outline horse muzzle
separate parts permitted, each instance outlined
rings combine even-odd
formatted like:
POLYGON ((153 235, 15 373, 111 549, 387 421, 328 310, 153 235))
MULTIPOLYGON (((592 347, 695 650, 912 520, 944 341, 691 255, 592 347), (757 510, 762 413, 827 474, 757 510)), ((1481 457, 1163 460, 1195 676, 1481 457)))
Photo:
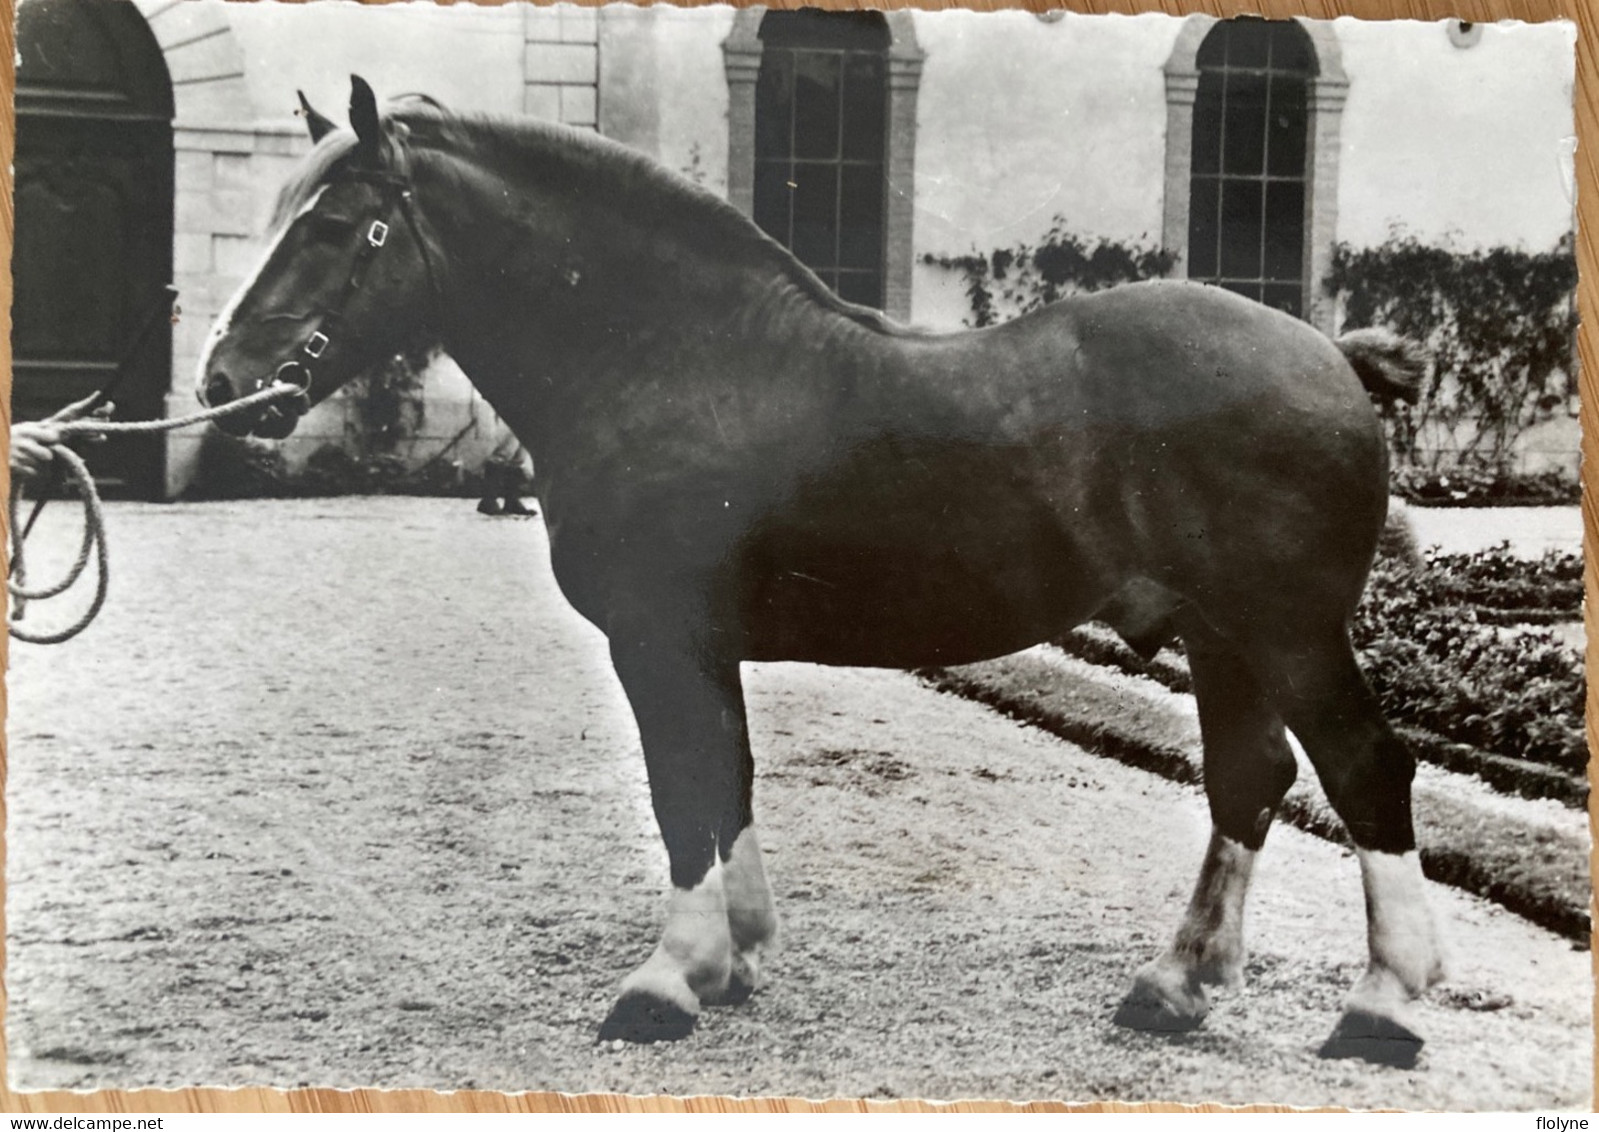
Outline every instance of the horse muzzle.
MULTIPOLYGON (((257 380, 255 392, 276 384, 291 386, 296 390, 253 410, 218 417, 215 422, 222 431, 235 437, 254 436, 266 439, 283 439, 292 433, 299 420, 311 407, 309 392, 311 381, 311 372, 300 361, 288 361, 279 366, 272 377, 257 380)), ((221 408, 237 398, 234 382, 223 372, 213 372, 202 387, 200 401, 212 408, 221 408)))

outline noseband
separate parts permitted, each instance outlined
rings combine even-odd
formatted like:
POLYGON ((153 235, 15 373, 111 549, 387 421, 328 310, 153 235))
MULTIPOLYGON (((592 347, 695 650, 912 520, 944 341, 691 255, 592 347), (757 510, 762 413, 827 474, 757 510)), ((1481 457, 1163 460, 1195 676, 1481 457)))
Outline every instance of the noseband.
MULTIPOLYGON (((430 253, 421 232, 409 178, 403 173, 358 168, 344 170, 337 179, 378 186, 382 193, 383 201, 377 218, 371 220, 353 261, 344 287, 334 302, 320 310, 311 332, 302 345, 298 356, 280 364, 272 376, 258 379, 257 388, 265 388, 275 383, 298 387, 301 396, 307 396, 312 382, 311 364, 323 356, 343 323, 344 310, 363 285, 367 274, 379 251, 386 246, 396 211, 401 216, 417 248, 430 291, 437 305, 443 295, 430 253)), ((396 146, 396 156, 403 162, 403 150, 396 146)))

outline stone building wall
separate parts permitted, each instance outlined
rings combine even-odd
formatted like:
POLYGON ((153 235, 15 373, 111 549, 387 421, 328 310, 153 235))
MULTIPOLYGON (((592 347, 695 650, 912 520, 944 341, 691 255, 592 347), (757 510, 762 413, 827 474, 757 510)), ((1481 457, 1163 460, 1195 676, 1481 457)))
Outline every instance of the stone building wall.
MULTIPOLYGON (((339 5, 228 4, 218 0, 136 0, 166 54, 177 106, 176 268, 184 312, 175 332, 171 413, 193 407, 193 370, 209 324, 259 256, 273 191, 309 143, 293 114, 295 89, 340 120, 351 70, 365 75, 382 96, 423 91, 460 110, 531 114, 603 131, 718 192, 735 194, 739 153, 736 61, 726 50, 739 16, 730 8, 339 5)), ((967 310, 958 277, 923 260, 1037 239, 1058 216, 1081 237, 1156 244, 1170 233, 1174 191, 1172 130, 1184 88, 1172 77, 1175 55, 1205 17, 1035 17, 1029 13, 909 12, 899 16, 915 49, 896 73, 914 96, 899 128, 914 127, 914 162, 896 182, 907 204, 896 229, 907 267, 902 313, 927 326, 956 326, 967 310)), ((1464 46, 1445 23, 1361 23, 1345 19, 1312 29, 1325 65, 1316 243, 1373 244, 1398 227, 1430 242, 1547 248, 1572 228, 1572 28, 1485 26, 1464 46)), ((467 465, 481 457, 490 419, 457 370, 444 364, 430 378, 417 460, 453 443, 467 465)), ((285 450, 292 461, 346 434, 347 412, 336 399, 305 422, 285 450)), ((194 471, 197 439, 182 435, 171 440, 169 487, 177 491, 194 471)), ((1575 451, 1575 424, 1543 430, 1549 452, 1575 451)))

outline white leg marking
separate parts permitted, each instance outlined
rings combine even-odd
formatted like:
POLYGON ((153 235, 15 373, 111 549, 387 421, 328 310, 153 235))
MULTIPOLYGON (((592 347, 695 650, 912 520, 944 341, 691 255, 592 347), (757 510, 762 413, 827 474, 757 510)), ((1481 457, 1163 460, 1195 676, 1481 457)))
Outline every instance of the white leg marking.
POLYGON ((1373 972, 1380 969, 1391 973, 1409 996, 1417 996, 1443 977, 1444 973, 1435 923, 1425 894, 1425 882, 1416 850, 1398 854, 1359 850, 1358 855, 1363 877, 1368 923, 1368 941, 1373 972))
POLYGON ((1198 1025, 1208 1011, 1210 1001, 1204 985, 1241 986, 1245 954, 1243 936, 1244 908, 1256 853, 1213 830, 1194 893, 1171 948, 1138 971, 1134 984, 1117 1015, 1119 1023, 1142 1029, 1185 1029, 1198 1025))
POLYGON ((731 978, 728 993, 730 1001, 740 1001, 757 987, 763 953, 776 936, 777 922, 770 891, 764 872, 760 848, 754 827, 750 825, 737 837, 725 865, 724 883, 728 922, 733 950, 731 978))
POLYGON ((1213 830, 1196 887, 1172 952, 1186 961, 1201 982, 1235 987, 1242 984, 1245 955, 1244 938, 1245 903, 1257 853, 1213 830))
POLYGON ((659 944, 649 959, 624 979, 621 994, 642 993, 675 1004, 690 1014, 698 1014, 701 999, 718 997, 726 991, 731 969, 732 944, 729 933, 723 866, 715 862, 702 882, 692 889, 675 889, 669 901, 666 926, 659 944))
POLYGON ((1411 1001, 1444 975, 1434 923, 1426 901, 1419 855, 1414 851, 1399 854, 1359 850, 1366 899, 1370 961, 1367 970, 1348 995, 1341 1019, 1321 1051, 1323 1057, 1351 1057, 1408 1068, 1414 1064, 1424 1042, 1411 1022, 1411 1001))

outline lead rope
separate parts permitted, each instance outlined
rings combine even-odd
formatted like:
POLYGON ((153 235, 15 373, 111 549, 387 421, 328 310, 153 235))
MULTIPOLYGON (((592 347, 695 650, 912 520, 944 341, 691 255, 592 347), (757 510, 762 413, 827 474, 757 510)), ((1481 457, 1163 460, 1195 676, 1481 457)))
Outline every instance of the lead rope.
MULTIPOLYGON (((52 457, 64 465, 69 480, 77 486, 84 507, 84 532, 77 559, 60 582, 30 590, 26 585, 25 534, 19 524, 22 496, 20 484, 13 484, 9 501, 8 527, 11 568, 8 590, 13 602, 13 613, 7 625, 11 637, 33 644, 58 644, 77 636, 94 620, 105 601, 110 576, 103 508, 95 483, 81 456, 63 443, 52 446, 52 457), (58 631, 33 633, 18 627, 16 621, 21 620, 29 602, 57 597, 73 587, 86 570, 92 555, 97 563, 96 593, 87 610, 69 626, 58 631)), ((176 418, 132 422, 72 421, 56 426, 63 436, 88 435, 128 435, 160 433, 214 420, 290 395, 302 394, 303 387, 282 382, 225 405, 176 418)))

